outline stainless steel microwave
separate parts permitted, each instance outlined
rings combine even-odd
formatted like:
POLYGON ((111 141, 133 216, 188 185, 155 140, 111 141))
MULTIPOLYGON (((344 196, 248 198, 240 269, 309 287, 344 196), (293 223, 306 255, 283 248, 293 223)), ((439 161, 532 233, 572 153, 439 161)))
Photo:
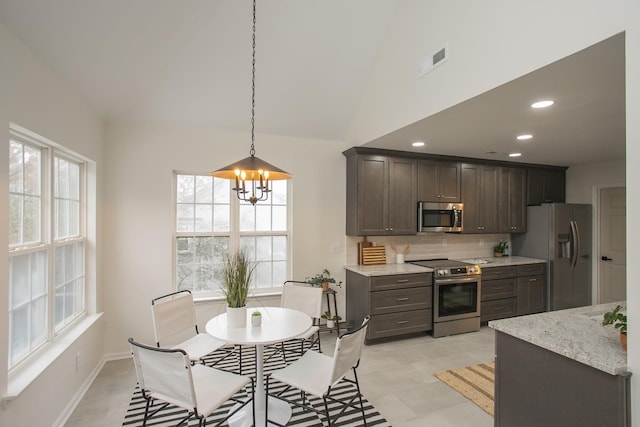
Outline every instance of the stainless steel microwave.
POLYGON ((463 229, 463 203, 458 203, 418 202, 418 232, 461 232, 463 229))

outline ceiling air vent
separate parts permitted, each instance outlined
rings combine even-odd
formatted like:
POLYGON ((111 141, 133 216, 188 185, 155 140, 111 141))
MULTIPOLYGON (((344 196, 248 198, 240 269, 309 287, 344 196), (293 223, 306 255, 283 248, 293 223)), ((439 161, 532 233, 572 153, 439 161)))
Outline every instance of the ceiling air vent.
POLYGON ((420 65, 419 70, 419 77, 423 76, 435 68, 448 60, 449 50, 448 43, 445 46, 438 50, 434 53, 426 58, 420 65))

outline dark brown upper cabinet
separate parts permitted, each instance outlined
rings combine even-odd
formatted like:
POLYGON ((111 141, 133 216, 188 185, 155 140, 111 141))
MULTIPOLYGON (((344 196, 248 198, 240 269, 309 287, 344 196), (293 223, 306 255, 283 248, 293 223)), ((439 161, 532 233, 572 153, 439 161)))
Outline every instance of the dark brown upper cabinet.
POLYGON ((527 173, 527 205, 539 205, 543 203, 565 203, 565 168, 528 168, 527 173))
POLYGON ((418 163, 418 201, 439 202, 460 202, 460 163, 445 161, 439 161, 420 159, 418 163))
POLYGON ((499 233, 498 215, 499 167, 490 165, 474 164, 463 163, 461 166, 461 197, 464 204, 463 217, 463 233, 499 233))
POLYGON ((417 201, 416 197, 417 177, 417 163, 415 159, 377 155, 352 153, 347 155, 347 165, 346 234, 354 236, 379 235, 415 235, 417 231, 417 201))
POLYGON ((509 233, 521 233, 526 231, 526 169, 520 168, 500 167, 499 190, 499 231, 509 233))

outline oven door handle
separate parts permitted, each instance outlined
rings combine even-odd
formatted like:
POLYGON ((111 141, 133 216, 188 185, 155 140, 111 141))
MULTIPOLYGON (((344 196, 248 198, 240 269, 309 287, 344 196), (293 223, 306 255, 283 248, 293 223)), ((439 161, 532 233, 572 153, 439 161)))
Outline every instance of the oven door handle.
POLYGON ((478 276, 464 276, 460 277, 443 279, 439 278, 435 279, 434 283, 436 284, 457 283, 476 282, 480 282, 481 278, 478 276))

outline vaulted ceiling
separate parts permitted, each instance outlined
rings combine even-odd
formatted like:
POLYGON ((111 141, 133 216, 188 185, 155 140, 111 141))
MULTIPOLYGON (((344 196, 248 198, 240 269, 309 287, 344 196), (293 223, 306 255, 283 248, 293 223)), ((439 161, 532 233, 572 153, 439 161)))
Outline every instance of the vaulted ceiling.
MULTIPOLYGON (((1 0, 0 21, 107 122, 119 121, 246 131, 250 128, 251 94, 251 2, 247 0, 1 0)), ((625 146, 624 115, 624 38, 619 36, 437 114, 368 143, 373 146, 411 151, 408 143, 418 139, 429 139, 428 152, 489 158, 511 151, 514 134, 521 131, 536 132, 535 147, 530 146, 526 162, 568 165, 623 158, 625 146), (515 108, 525 92, 543 87, 559 101, 551 110, 532 117, 528 108, 515 108)), ((324 139, 343 140, 356 112, 379 49, 387 36, 398 0, 273 0, 257 2, 256 132, 324 139)))

